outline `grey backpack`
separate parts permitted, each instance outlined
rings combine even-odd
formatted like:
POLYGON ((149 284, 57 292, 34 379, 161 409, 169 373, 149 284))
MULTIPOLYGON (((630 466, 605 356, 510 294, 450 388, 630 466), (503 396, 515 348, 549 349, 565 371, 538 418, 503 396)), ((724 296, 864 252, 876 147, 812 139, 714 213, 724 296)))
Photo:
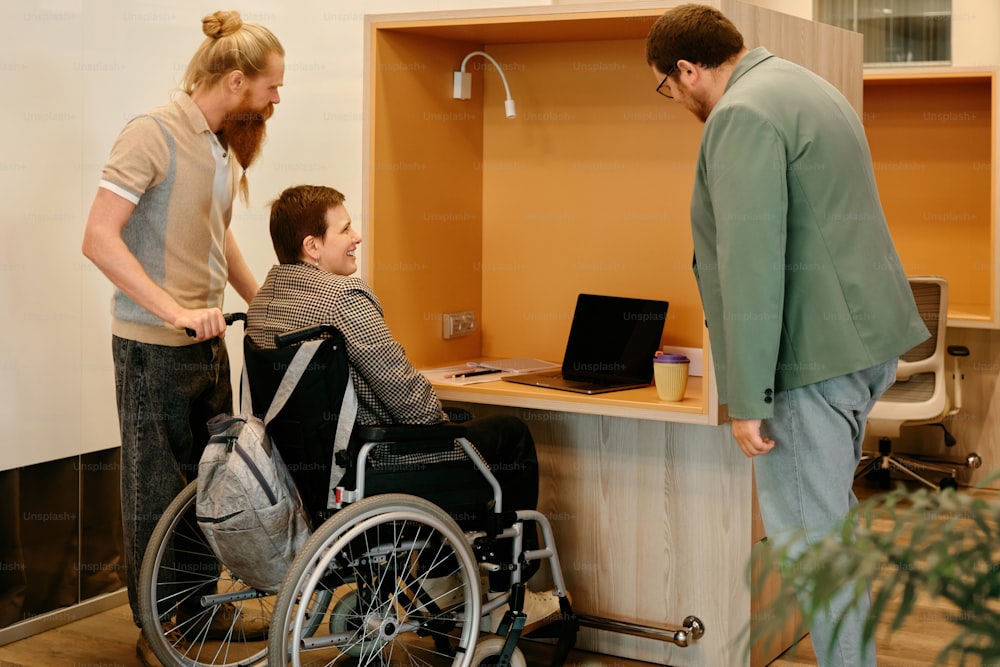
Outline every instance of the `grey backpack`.
POLYGON ((267 430, 267 424, 281 411, 316 351, 320 341, 309 341, 301 345, 283 377, 264 419, 253 415, 246 367, 242 372, 241 415, 220 414, 208 422, 210 439, 199 463, 196 504, 197 521, 213 551, 223 565, 247 585, 264 592, 277 592, 292 561, 311 533, 310 521, 296 486, 267 430))

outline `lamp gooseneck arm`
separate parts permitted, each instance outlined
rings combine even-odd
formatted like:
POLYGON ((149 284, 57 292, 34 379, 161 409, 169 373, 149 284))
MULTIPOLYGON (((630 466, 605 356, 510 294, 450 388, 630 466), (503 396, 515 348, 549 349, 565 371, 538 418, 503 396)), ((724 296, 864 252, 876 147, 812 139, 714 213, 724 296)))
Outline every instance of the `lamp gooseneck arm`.
POLYGON ((514 118, 516 114, 514 104, 506 77, 499 63, 491 56, 487 53, 482 51, 474 51, 466 55, 461 64, 460 72, 464 74, 467 62, 474 56, 482 56, 493 64, 499 74, 505 89, 505 109, 507 118, 514 118))

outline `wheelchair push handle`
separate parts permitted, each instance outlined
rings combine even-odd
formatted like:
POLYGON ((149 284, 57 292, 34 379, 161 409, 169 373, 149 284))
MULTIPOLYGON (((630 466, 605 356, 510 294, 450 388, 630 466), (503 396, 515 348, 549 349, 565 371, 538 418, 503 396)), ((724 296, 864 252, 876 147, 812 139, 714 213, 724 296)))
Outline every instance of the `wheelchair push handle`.
MULTIPOLYGON (((224 314, 224 319, 227 326, 231 325, 237 321, 242 321, 245 326, 247 319, 247 314, 240 312, 228 313, 224 314)), ((185 328, 186 334, 190 337, 196 337, 197 333, 194 329, 189 328, 185 328)))
POLYGON ((319 337, 324 334, 335 335, 340 332, 333 326, 326 324, 319 324, 306 327, 281 334, 275 334, 275 347, 280 348, 287 347, 301 342, 319 337))

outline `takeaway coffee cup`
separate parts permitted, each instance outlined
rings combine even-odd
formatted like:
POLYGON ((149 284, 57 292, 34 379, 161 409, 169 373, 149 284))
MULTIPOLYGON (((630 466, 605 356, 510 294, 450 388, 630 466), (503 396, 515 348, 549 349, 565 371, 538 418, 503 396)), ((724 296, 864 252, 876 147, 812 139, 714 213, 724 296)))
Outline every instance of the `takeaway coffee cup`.
POLYGON ((682 400, 686 389, 690 361, 687 356, 680 354, 657 353, 653 360, 654 380, 659 399, 663 401, 669 401, 674 402, 682 400))

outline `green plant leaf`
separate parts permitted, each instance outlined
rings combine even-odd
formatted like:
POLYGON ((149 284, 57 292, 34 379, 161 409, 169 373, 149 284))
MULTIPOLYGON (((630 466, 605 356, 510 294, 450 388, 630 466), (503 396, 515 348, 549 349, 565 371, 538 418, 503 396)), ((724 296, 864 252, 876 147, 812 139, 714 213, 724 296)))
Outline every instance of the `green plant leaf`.
MULTIPOLYGON (((956 611, 943 617, 939 630, 943 636, 955 635, 937 658, 940 664, 1000 664, 1000 495, 985 499, 967 491, 930 492, 923 489, 912 492, 900 486, 888 493, 865 500, 825 536, 804 548, 792 540, 758 555, 773 566, 778 562, 786 587, 798 591, 805 622, 813 620, 835 596, 849 591, 849 599, 855 602, 867 594, 867 585, 872 584, 871 608, 864 627, 864 640, 872 640, 881 620, 888 621, 888 633, 896 632, 911 615, 922 597, 947 601, 956 611)), ((774 627, 783 628, 783 609, 773 611, 774 627)), ((762 585, 766 578, 759 575, 765 568, 761 560, 756 581, 762 585)), ((1000 480, 1000 470, 986 479, 1000 480)))

